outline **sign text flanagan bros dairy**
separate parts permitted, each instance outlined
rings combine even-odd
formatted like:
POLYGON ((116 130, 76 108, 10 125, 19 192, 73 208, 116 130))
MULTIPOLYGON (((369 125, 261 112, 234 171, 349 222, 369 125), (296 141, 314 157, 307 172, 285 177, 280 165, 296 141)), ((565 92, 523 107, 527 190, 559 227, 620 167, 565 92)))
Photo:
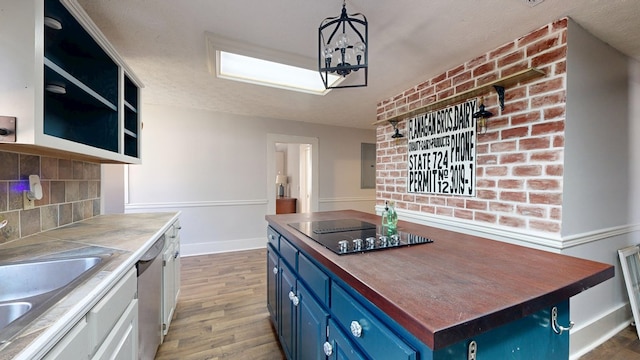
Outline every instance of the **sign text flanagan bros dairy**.
POLYGON ((475 128, 475 120, 472 115, 476 110, 476 99, 467 102, 417 116, 408 120, 408 169, 407 190, 411 193, 429 193, 434 194, 475 196, 476 133, 475 128))

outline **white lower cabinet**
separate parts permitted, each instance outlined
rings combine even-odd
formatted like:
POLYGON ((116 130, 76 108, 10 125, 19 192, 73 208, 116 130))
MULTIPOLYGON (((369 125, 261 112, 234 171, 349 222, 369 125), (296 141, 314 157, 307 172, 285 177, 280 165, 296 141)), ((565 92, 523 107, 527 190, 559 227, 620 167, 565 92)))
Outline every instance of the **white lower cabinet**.
POLYGON ((82 318, 63 338, 63 339, 54 346, 43 358, 43 360, 66 359, 88 359, 90 354, 89 345, 89 333, 87 329, 87 323, 86 318, 82 318))
POLYGON ((119 360, 129 360, 136 359, 138 355, 138 300, 134 299, 129 305, 126 310, 95 354, 92 358, 94 360, 104 360, 108 359, 119 360))
POLYGON ((169 326, 174 315, 180 288, 180 237, 179 232, 181 228, 178 220, 176 220, 165 233, 165 246, 163 256, 163 300, 162 304, 163 318, 163 340, 169 329, 169 326))
POLYGON ((137 359, 138 351, 138 311, 137 288, 137 274, 134 266, 86 315, 42 358, 48 360, 91 359, 128 360, 137 359))

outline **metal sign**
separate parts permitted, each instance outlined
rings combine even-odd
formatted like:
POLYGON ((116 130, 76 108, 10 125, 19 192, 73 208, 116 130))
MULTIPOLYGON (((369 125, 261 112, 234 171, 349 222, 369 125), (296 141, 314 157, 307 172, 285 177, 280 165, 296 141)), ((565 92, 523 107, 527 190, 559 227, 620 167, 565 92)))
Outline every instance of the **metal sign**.
POLYGON ((472 116, 476 108, 477 99, 416 116, 408 120, 407 128, 408 150, 408 160, 407 191, 411 193, 475 196, 476 146, 476 120, 472 116))

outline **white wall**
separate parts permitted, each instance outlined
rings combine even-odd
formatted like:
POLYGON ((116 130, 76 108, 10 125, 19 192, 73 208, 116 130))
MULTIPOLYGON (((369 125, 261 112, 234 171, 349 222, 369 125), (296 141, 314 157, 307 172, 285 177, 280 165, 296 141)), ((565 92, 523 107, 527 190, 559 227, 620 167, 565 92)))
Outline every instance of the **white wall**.
POLYGON ((638 212, 639 194, 633 185, 638 183, 638 139, 640 135, 640 109, 638 75, 633 82, 632 73, 638 74, 638 65, 619 52, 590 34, 571 20, 568 29, 567 78, 567 94, 562 222, 563 254, 594 260, 615 265, 615 278, 607 281, 571 298, 571 318, 577 324, 571 333, 571 353, 573 359, 590 350, 626 326, 631 318, 624 281, 619 265, 617 250, 626 246, 639 243, 638 216, 630 215, 638 212))
POLYGON ((274 179, 267 179, 267 134, 281 134, 317 138, 319 146, 319 209, 367 209, 372 213, 375 202, 375 189, 360 190, 360 143, 375 141, 375 129, 367 130, 327 126, 265 118, 255 118, 205 111, 144 103, 143 122, 142 165, 129 165, 128 201, 125 205, 126 212, 140 212, 182 210, 182 254, 189 255, 264 247, 267 209, 274 207, 275 197, 268 197, 268 191, 275 192, 274 179))

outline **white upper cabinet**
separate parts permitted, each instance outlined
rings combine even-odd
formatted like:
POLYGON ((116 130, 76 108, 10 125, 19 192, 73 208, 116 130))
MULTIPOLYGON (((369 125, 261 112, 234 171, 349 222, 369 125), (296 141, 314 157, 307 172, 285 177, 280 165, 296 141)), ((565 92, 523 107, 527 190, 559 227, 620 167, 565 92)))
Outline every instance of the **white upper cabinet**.
POLYGON ((0 116, 16 117, 16 142, 0 142, 0 150, 27 152, 46 155, 60 155, 104 162, 129 163, 140 163, 140 93, 141 83, 127 66, 81 7, 73 0, 25 0, 19 1, 4 1, 0 6, 0 88, 0 116))

